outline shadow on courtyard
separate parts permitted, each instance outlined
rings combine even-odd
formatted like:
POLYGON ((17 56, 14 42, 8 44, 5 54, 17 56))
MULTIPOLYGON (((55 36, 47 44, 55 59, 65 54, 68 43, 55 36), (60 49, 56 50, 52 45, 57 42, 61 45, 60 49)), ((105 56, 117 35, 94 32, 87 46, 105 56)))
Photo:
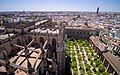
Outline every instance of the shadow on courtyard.
POLYGON ((71 60, 71 56, 70 58, 67 54, 66 56, 68 57, 66 57, 65 70, 65 75, 72 75, 72 73, 70 69, 70 63, 72 63, 71 60))

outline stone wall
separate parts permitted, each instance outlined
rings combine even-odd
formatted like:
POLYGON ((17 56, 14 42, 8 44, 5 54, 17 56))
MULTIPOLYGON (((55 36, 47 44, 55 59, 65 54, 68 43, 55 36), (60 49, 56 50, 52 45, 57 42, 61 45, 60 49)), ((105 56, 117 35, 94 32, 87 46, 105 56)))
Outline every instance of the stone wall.
POLYGON ((88 38, 92 35, 96 35, 97 34, 97 30, 89 29, 73 29, 75 28, 71 29, 66 28, 65 30, 65 34, 67 34, 67 37, 82 38, 88 38))

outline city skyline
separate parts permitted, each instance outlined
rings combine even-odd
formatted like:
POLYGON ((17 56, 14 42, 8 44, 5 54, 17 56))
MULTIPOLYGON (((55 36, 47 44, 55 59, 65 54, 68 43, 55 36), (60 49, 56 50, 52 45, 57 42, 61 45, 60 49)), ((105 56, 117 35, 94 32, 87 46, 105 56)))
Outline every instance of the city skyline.
POLYGON ((0 3, 0 11, 24 11, 22 10, 27 11, 89 11, 96 12, 97 7, 100 7, 100 12, 120 12, 120 7, 119 9, 120 1, 120 0, 108 0, 110 1, 104 0, 18 0, 20 1, 16 0, 1 0, 0 3))

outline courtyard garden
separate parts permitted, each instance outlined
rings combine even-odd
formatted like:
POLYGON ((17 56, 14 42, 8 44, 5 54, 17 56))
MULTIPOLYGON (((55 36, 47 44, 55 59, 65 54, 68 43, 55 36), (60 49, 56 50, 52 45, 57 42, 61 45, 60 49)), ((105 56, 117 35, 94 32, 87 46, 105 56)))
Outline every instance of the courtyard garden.
POLYGON ((71 70, 67 72, 71 72, 71 75, 109 75, 109 74, 106 70, 106 66, 105 68, 102 62, 97 54, 92 48, 90 44, 87 40, 83 39, 79 39, 77 40, 73 38, 68 38, 66 41, 66 53, 67 59, 66 57, 67 68, 69 65, 69 70, 71 70))

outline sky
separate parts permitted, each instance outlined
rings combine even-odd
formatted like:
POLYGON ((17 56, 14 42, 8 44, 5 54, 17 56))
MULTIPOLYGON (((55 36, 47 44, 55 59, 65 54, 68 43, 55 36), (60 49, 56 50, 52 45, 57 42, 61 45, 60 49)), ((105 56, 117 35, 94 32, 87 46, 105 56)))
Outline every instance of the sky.
POLYGON ((96 12, 97 7, 99 7, 101 12, 120 12, 120 0, 0 0, 0 11, 24 11, 22 10, 27 11, 91 11, 96 12))

